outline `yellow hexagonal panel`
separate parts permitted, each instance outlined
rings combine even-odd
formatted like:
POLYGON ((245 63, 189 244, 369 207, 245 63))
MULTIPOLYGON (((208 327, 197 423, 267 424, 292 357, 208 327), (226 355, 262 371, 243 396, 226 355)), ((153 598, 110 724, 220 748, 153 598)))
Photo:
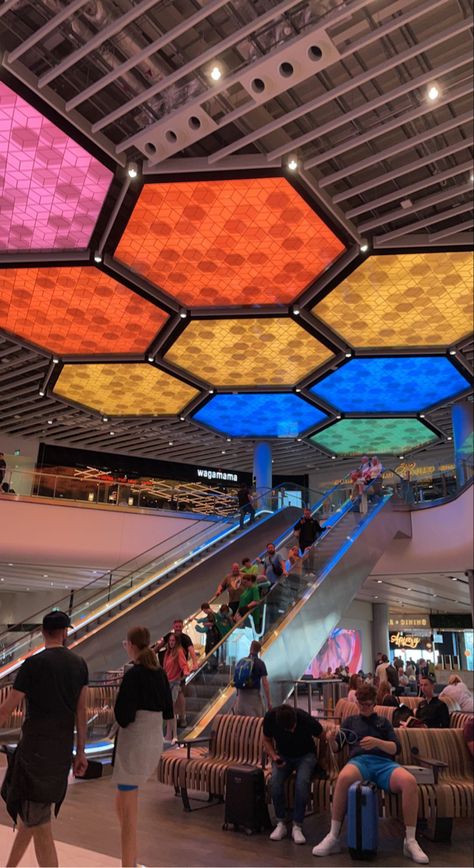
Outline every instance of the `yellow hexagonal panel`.
POLYGON ((471 252, 450 252, 416 253, 372 256, 313 308, 313 312, 356 347, 371 347, 444 346, 461 338, 472 330, 473 304, 473 257, 471 252))
POLYGON ((53 391, 65 399, 69 399, 109 415, 119 416, 132 415, 167 415, 179 413, 198 394, 198 390, 162 371, 143 363, 115 363, 113 364, 88 364, 64 365, 53 391))
POLYGON ((165 359, 195 374, 213 384, 222 386, 291 385, 331 357, 333 353, 289 318, 264 318, 250 319, 193 320, 166 354, 165 359))

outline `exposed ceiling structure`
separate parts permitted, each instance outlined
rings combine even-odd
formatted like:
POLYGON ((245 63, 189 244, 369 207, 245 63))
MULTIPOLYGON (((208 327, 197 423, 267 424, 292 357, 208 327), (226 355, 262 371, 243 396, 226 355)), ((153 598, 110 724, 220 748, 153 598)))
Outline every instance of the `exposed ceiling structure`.
POLYGON ((368 577, 357 595, 357 599, 373 602, 388 603, 390 611, 437 612, 462 612, 468 615, 471 607, 468 580, 462 572, 445 573, 440 572, 436 573, 397 574, 389 575, 375 573, 368 577))
MULTIPOLYGON (((473 359, 472 317, 473 173, 471 5, 466 0, 321 2, 189 0, 114 0, 5 0, 0 7, 0 36, 4 50, 0 72, 0 158, 4 157, 4 189, 0 193, 0 430, 58 444, 251 470, 255 426, 232 430, 211 414, 218 398, 227 401, 228 420, 245 394, 256 392, 270 420, 269 392, 277 408, 287 392, 293 406, 305 409, 298 427, 273 431, 274 472, 292 474, 331 464, 331 452, 344 456, 364 445, 338 436, 357 413, 339 404, 331 390, 317 391, 357 362, 386 356, 427 363, 442 360, 461 381, 455 389, 437 372, 423 375, 444 385, 406 411, 396 430, 414 433, 411 441, 382 436, 377 451, 431 450, 452 437, 449 404, 468 391, 473 359)), ((381 432, 394 407, 383 406, 376 421, 381 432)))

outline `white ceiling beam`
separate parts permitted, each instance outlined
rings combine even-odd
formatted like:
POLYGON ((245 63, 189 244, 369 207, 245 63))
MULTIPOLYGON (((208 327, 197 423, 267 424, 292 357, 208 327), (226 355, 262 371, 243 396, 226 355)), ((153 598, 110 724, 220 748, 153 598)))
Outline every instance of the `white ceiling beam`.
POLYGON ((80 60, 100 46, 108 39, 124 29, 137 18, 145 13, 157 4, 157 0, 144 0, 128 10, 128 12, 113 21, 107 26, 99 31, 86 43, 75 51, 72 52, 59 63, 41 76, 38 78, 38 88, 41 89, 73 66, 80 60))
MULTIPOLYGON (((213 163, 251 143, 258 140, 309 113, 327 104, 396 67, 469 29, 470 22, 463 21, 435 36, 404 51, 368 70, 355 77, 351 78, 329 91, 283 115, 281 118, 274 120, 244 136, 240 137, 237 141, 217 151, 209 157, 209 162, 213 163)), ((220 125, 225 125, 225 117, 220 125)), ((201 97, 200 102, 204 101, 201 97)))
POLYGON ((319 180, 319 188, 325 188, 349 176, 359 173, 360 171, 391 157, 397 156, 404 151, 409 149, 413 150, 417 145, 441 135, 455 128, 472 123, 472 111, 467 111, 460 115, 452 118, 440 125, 433 125, 427 130, 417 135, 398 142, 394 145, 357 162, 352 163, 348 166, 331 174, 325 176, 319 180))
MULTIPOLYGON (((184 19, 175 27, 170 30, 119 65, 114 69, 71 99, 66 102, 66 111, 71 110, 119 78, 125 73, 163 48, 226 5, 229 0, 212 0, 200 8, 196 13, 184 19)), ((90 43, 88 49, 90 50, 90 43)))
POLYGON ((4 0, 3 4, 0 8, 0 18, 2 17, 14 7, 19 1, 20 0, 4 0))
POLYGON ((393 171, 379 175, 359 185, 352 187, 345 191, 335 194, 332 198, 333 202, 337 204, 348 199, 352 198, 373 188, 384 184, 392 180, 397 180, 402 176, 414 172, 423 167, 431 163, 435 163, 440 160, 449 157, 462 150, 470 148, 474 145, 474 137, 470 136, 435 152, 427 154, 420 158, 396 168, 393 171))
MULTIPOLYGON (((93 132, 96 132, 112 123, 166 89, 176 82, 210 62, 214 60, 227 49, 252 33, 288 11, 294 6, 298 5, 299 0, 284 0, 273 8, 238 30, 194 59, 167 76, 151 87, 144 90, 135 97, 102 118, 93 127, 93 132)), ((213 95, 225 88, 221 79, 221 84, 211 90, 209 95, 213 95)))
MULTIPOLYGON (((471 210, 472 206, 472 202, 467 202, 460 205, 432 216, 423 220, 413 223, 409 223, 390 232, 380 235, 373 239, 374 246, 383 247, 385 243, 390 242, 406 235, 411 235, 421 229, 424 229, 438 222, 442 222, 455 216, 458 216, 471 210)), ((426 240, 428 235, 424 234, 422 237, 426 240)), ((403 244, 406 244, 404 238, 403 244)))
POLYGON ((377 138, 398 129, 404 125, 416 120, 440 108, 466 96, 472 97, 472 78, 460 87, 451 91, 445 91, 435 104, 424 102, 407 112, 398 116, 391 121, 374 126, 364 134, 352 134, 347 140, 335 147, 325 150, 326 151, 304 162, 305 168, 310 169, 336 158, 362 145, 367 144, 377 138))
MULTIPOLYGON (((474 221, 470 219, 454 226, 449 227, 434 234, 429 239, 429 244, 437 244, 441 239, 451 235, 467 231, 472 230, 474 226, 474 221)), ((472 243, 472 237, 469 239, 466 238, 466 243, 472 243)), ((448 213, 447 218, 450 216, 448 213)))
POLYGON ((66 20, 88 3, 90 0, 74 0, 70 4, 63 8, 61 12, 54 16, 42 27, 37 30, 29 37, 7 55, 8 62, 11 63, 17 60, 29 50, 54 31, 66 20))
POLYGON ((359 207, 351 209, 346 212, 346 218, 352 218, 372 210, 378 208, 395 200, 406 197, 412 193, 440 183, 465 172, 472 171, 472 161, 470 160, 454 167, 412 184, 399 189, 395 189, 391 193, 365 203, 359 207))
POLYGON ((407 210, 401 207, 380 215, 358 226, 359 232, 363 233, 379 226, 393 221, 401 217, 407 217, 419 211, 436 205, 454 198, 459 197, 466 193, 472 194, 472 183, 469 182, 461 186, 455 185, 451 188, 431 195, 422 199, 414 201, 412 209, 407 210))

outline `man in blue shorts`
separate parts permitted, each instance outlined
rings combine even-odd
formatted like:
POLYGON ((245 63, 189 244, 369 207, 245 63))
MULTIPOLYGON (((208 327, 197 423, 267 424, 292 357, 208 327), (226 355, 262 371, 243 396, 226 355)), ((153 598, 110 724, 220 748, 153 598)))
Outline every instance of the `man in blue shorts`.
POLYGON ((406 829, 403 848, 404 856, 420 864, 426 864, 430 861, 417 842, 415 836, 418 811, 418 793, 416 780, 412 774, 395 762, 394 758, 400 749, 399 741, 390 722, 375 713, 376 690, 373 686, 363 685, 355 692, 360 714, 343 719, 340 730, 334 727, 326 729, 326 736, 332 749, 337 752, 347 740, 349 747, 349 760, 338 776, 334 794, 330 832, 313 850, 313 855, 322 857, 341 852, 339 837, 346 809, 348 789, 356 781, 371 781, 381 789, 401 794, 403 817, 406 829))

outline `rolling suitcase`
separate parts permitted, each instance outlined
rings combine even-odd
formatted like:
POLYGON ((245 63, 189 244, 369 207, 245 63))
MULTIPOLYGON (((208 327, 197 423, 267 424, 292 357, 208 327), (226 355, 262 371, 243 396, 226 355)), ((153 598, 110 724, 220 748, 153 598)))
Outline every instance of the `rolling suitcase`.
POLYGON ((366 781, 352 784, 348 793, 348 828, 347 837, 349 852, 353 859, 362 860, 370 860, 375 858, 377 852, 378 834, 378 798, 376 785, 366 781))
POLYGON ((225 789, 225 812, 223 830, 227 830, 231 824, 237 832, 241 828, 249 835, 261 831, 262 827, 270 826, 269 818, 265 800, 265 784, 263 770, 254 766, 247 765, 229 767, 226 772, 225 789))

